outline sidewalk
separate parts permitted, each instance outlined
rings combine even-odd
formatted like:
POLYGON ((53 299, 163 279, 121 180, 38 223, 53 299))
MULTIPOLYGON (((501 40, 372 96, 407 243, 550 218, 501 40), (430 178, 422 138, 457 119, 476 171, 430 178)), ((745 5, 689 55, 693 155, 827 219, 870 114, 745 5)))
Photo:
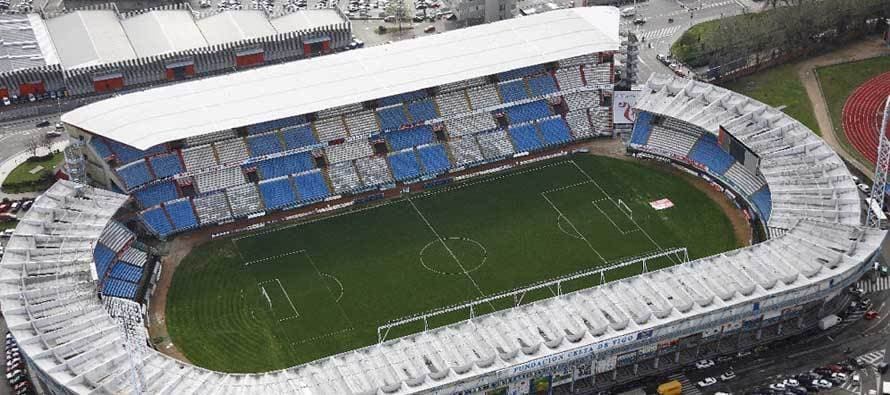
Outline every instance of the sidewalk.
MULTIPOLYGON (((26 150, 14 155, 0 164, 0 185, 16 167, 25 162, 30 156, 30 152, 26 150)), ((16 200, 26 198, 33 198, 39 196, 41 192, 33 192, 13 194, 0 191, 0 200, 7 198, 12 200, 16 200)), ((68 144, 68 139, 51 143, 50 150, 54 152, 63 150, 68 144)))

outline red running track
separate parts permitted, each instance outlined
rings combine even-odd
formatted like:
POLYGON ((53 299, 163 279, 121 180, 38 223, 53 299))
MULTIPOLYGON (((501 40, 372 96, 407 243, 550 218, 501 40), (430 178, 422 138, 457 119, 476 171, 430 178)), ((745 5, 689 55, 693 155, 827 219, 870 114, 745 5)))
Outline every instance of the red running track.
POLYGON ((890 72, 886 72, 867 81, 861 85, 847 98, 842 112, 843 120, 843 130, 849 142, 866 158, 874 164, 877 158, 878 138, 885 103, 890 93, 890 72))

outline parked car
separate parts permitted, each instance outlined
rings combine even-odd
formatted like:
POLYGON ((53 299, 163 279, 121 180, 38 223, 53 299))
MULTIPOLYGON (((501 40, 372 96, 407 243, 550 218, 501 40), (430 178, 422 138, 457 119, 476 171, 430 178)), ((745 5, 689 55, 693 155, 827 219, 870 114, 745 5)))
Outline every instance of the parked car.
POLYGON ((636 25, 642 25, 646 23, 646 20, 643 18, 637 18, 632 22, 636 25))
POLYGON ((864 318, 867 320, 873 320, 877 318, 878 316, 878 312, 873 310, 869 310, 871 311, 867 311, 864 315, 864 318))
POLYGON ((46 120, 42 120, 36 124, 36 127, 47 127, 51 125, 50 121, 46 120))
POLYGON ((697 387, 704 388, 710 386, 717 383, 716 379, 712 377, 707 377, 697 383, 697 387))
POLYGON ((696 362, 696 365, 695 365, 697 369, 704 369, 709 368, 715 365, 714 361, 713 360, 705 359, 706 360, 701 360, 696 362))
POLYGON ((730 370, 731 371, 724 372, 724 373, 720 375, 720 380, 723 381, 728 381, 734 379, 736 376, 734 372, 730 370))

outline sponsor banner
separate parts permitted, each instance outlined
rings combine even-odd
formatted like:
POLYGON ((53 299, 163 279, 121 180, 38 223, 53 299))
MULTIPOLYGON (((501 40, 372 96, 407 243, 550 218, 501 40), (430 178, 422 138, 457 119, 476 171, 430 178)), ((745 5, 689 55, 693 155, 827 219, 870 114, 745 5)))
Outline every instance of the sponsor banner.
POLYGON ((728 334, 738 332, 742 327, 742 322, 740 321, 733 321, 735 322, 730 322, 722 325, 722 331, 724 334, 728 334))
POLYGON ((615 355, 610 355, 607 359, 603 360, 595 360, 595 371, 597 374, 607 372, 614 370, 616 366, 617 358, 615 355))
POLYGON ((658 350, 670 349, 671 348, 676 347, 679 343, 679 339, 670 339, 672 340, 668 340, 660 342, 657 345, 658 350))
POLYGON ((617 125, 622 124, 632 124, 635 120, 635 115, 633 111, 639 91, 615 91, 613 94, 613 124, 617 125))
POLYGON ((671 200, 667 199, 668 198, 665 198, 661 199, 649 202, 650 206, 657 211, 658 211, 670 208, 674 206, 674 205, 671 200))

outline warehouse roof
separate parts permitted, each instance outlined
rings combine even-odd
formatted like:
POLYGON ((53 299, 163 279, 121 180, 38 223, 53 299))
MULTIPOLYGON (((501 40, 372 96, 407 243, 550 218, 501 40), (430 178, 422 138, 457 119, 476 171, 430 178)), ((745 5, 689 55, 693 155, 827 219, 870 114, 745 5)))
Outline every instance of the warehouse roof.
POLYGON ((53 50, 44 55, 41 49, 41 43, 45 42, 45 28, 39 18, 34 18, 30 15, 10 15, 0 14, 0 72, 38 67, 48 64, 52 64, 57 61, 53 50), (35 22, 40 26, 33 26, 35 22))
POLYGON ((591 7, 561 10, 534 16, 492 23, 394 43, 256 69, 123 95, 85 106, 65 114, 62 121, 85 130, 143 149, 165 142, 302 114, 493 74, 509 70, 602 51, 619 50, 618 11, 613 7, 591 7))
POLYGON ((94 10, 90 11, 77 11, 54 18, 46 21, 50 33, 55 47, 58 52, 62 66, 69 69, 90 66, 136 58, 137 57, 115 12, 108 10, 94 10))
POLYGON ((307 30, 320 27, 342 23, 343 19, 337 11, 332 9, 320 9, 311 14, 303 11, 299 11, 282 16, 271 20, 272 24, 278 33, 307 30))
POLYGON ((158 10, 145 13, 122 20, 121 23, 137 55, 141 57, 145 57, 203 47, 209 45, 195 23, 190 12, 186 10, 158 10))
MULTIPOLYGON (((263 12, 258 10, 231 10, 202 19, 197 21, 197 25, 210 45, 224 44, 224 43, 272 35, 277 33, 263 12)), ((335 23, 341 23, 341 20, 335 23)))

